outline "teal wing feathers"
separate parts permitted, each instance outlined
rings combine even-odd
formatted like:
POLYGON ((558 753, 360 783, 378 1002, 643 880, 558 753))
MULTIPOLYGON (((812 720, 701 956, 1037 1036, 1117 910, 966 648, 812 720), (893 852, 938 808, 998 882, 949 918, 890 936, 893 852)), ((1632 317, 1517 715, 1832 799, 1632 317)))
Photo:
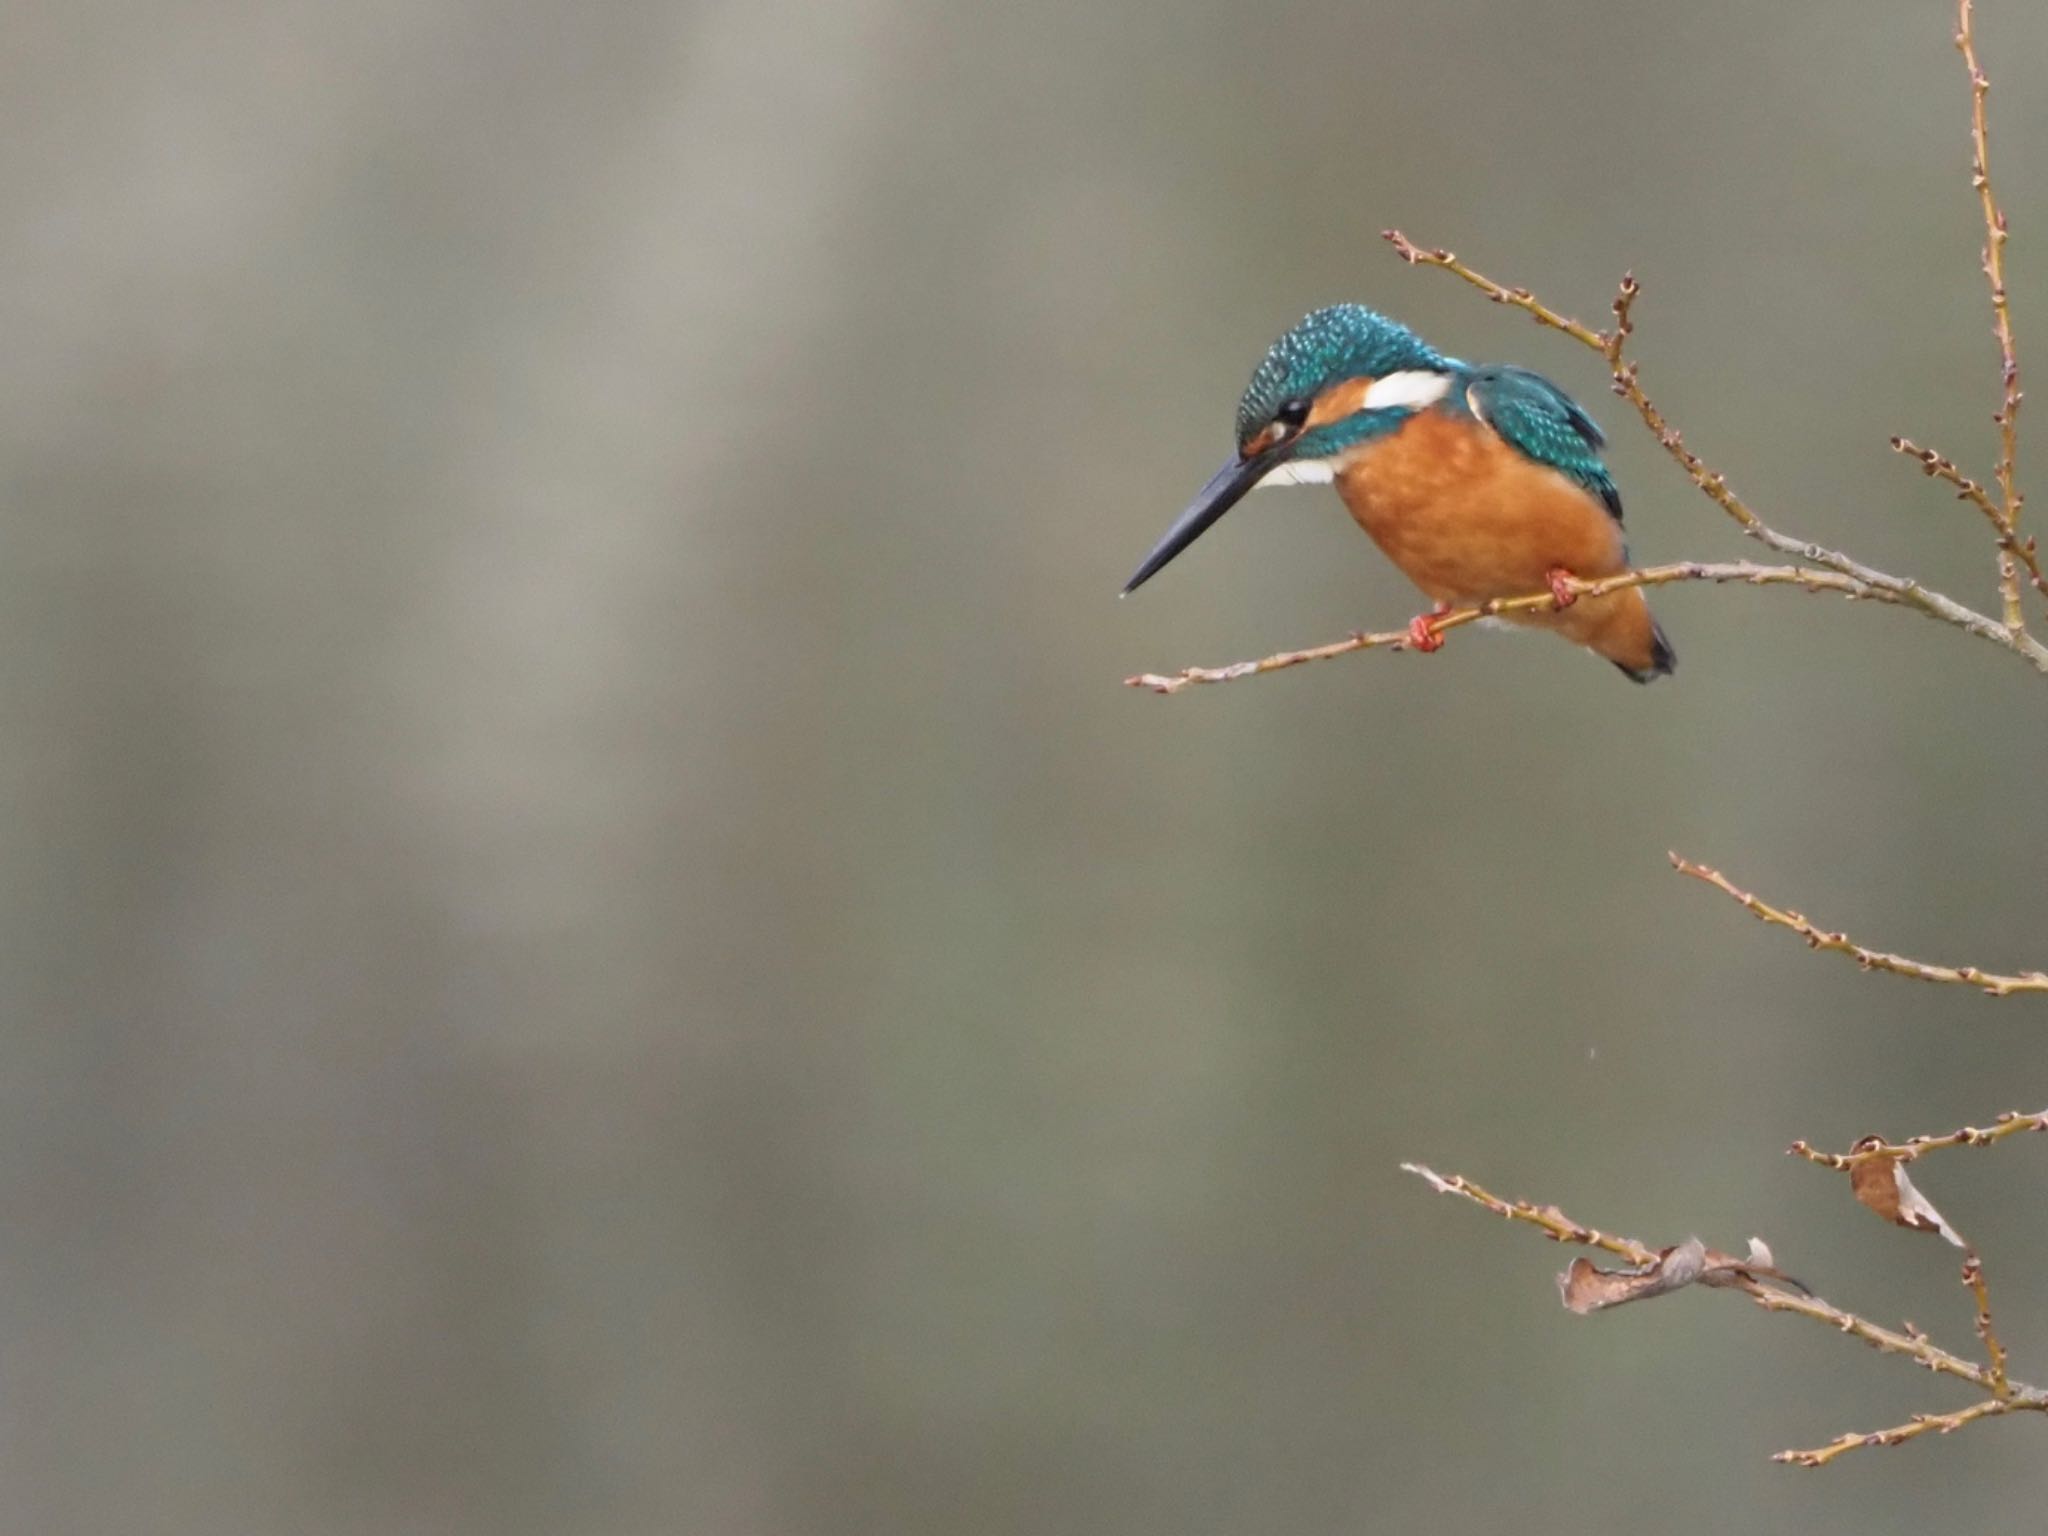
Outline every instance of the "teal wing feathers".
POLYGON ((1605 438, 1592 418, 1557 386, 1534 372, 1504 364, 1473 369, 1466 387, 1466 402, 1476 416, 1512 447, 1534 461, 1555 468, 1600 500, 1618 523, 1623 519, 1620 494, 1600 455, 1605 438))

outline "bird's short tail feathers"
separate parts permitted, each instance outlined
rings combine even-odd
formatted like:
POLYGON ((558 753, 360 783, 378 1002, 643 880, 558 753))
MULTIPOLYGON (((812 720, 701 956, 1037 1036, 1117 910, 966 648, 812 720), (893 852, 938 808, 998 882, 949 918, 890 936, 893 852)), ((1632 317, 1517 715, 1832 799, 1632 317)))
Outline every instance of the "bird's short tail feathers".
POLYGON ((1649 656, 1647 665, 1633 665, 1627 660, 1610 658, 1624 674, 1637 683, 1647 683, 1658 677, 1672 673, 1676 666, 1676 654, 1667 637, 1654 618, 1649 618, 1649 656))

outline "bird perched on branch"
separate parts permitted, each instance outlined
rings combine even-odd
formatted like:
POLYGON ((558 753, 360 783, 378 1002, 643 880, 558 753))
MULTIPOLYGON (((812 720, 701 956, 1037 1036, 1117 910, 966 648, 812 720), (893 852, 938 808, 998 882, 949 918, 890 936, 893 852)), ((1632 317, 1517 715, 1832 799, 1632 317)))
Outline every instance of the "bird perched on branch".
POLYGON ((1255 371, 1237 410, 1237 453, 1208 483, 1125 585, 1126 595, 1151 578, 1256 486, 1332 482, 1354 518, 1394 564, 1437 606, 1409 625, 1413 648, 1431 652, 1445 643, 1429 622, 1451 608, 1552 590, 1556 609, 1515 615, 1512 622, 1550 629, 1604 657, 1638 683, 1673 671, 1676 657, 1638 588, 1580 598, 1569 583, 1621 574, 1627 569, 1620 495, 1601 457, 1603 434, 1581 406, 1541 375, 1509 365, 1472 365, 1439 354, 1406 327, 1364 306, 1345 304, 1314 311, 1276 342, 1255 371))

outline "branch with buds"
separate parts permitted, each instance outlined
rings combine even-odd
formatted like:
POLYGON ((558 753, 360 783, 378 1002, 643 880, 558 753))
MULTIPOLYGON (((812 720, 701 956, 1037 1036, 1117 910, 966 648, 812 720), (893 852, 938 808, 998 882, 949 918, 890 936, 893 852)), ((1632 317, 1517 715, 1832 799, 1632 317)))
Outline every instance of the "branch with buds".
MULTIPOLYGON (((1996 1333, 1981 1260, 1905 1178, 1898 1149, 1869 1137, 1871 1145, 1835 1161, 1799 1144, 1793 1149, 1826 1166, 1849 1166, 1858 1200, 1904 1227, 1938 1232, 1966 1251, 1961 1278, 1974 1297, 1977 1331, 1989 1358, 1981 1364, 1939 1346, 1910 1323, 1896 1331, 1828 1303, 1778 1268, 1770 1248, 1754 1237, 1742 1258, 1707 1248, 1696 1237, 1662 1249, 1580 1224, 1555 1206, 1502 1199, 1460 1175, 1444 1176, 1419 1163, 1401 1164, 1439 1192, 1459 1197, 1505 1219, 1534 1227, 1553 1241, 1593 1248, 1624 1259, 1626 1268, 1604 1269, 1581 1257, 1556 1278, 1565 1308, 1583 1316, 1623 1304, 1657 1298, 1694 1285, 1738 1291, 1765 1311, 1801 1316, 1826 1325, 1877 1350, 1966 1383, 1987 1395, 1982 1400, 1950 1414, 1921 1414, 1896 1427, 1843 1435, 1821 1448, 1778 1451, 1774 1461, 1816 1468, 1853 1449, 1899 1444, 1931 1431, 1944 1434, 1978 1420, 2020 1411, 2048 1413, 2048 1390, 2010 1379, 2006 1352, 1996 1333), (1859 1180, 1854 1170, 1875 1170, 1859 1180)), ((2014 1114, 1999 1123, 2016 1127, 2048 1119, 2014 1114)), ((1945 1137, 1914 1139, 1923 1148, 1961 1143, 1945 1137)))
POLYGON ((1675 870, 1721 890, 1765 924, 1793 930, 1813 949, 1848 955, 1865 971, 1880 971, 1924 981, 1975 987, 1996 998, 2021 993, 2048 993, 2048 974, 2038 970, 2012 975, 1991 973, 1974 966, 1953 967, 1914 960, 1902 955, 1872 949, 1851 940, 1845 933, 1822 930, 1799 912, 1777 908, 1734 885, 1718 871, 1672 853, 1668 856, 1675 870))
MULTIPOLYGON (((1902 1229, 1935 1234, 1961 1251, 1960 1281, 1970 1296, 1982 1362, 1942 1348, 1910 1323, 1895 1331, 1833 1306, 1779 1270, 1769 1249, 1753 1238, 1743 1258, 1709 1249, 1696 1239, 1661 1249, 1583 1226, 1553 1206, 1503 1200, 1460 1176, 1445 1177, 1419 1164, 1402 1164, 1436 1189, 1543 1232, 1550 1239, 1605 1251, 1625 1260, 1626 1268, 1604 1270, 1581 1256, 1557 1279, 1566 1308, 1583 1314, 1699 1286, 1740 1291, 1766 1311, 1802 1315, 1976 1390, 1980 1399, 1952 1412, 1919 1414, 1890 1428, 1843 1434, 1822 1447, 1777 1452, 1778 1462, 1818 1468, 1855 1449, 1893 1445, 2018 1412, 2048 1413, 2048 1390, 2013 1379, 1996 1322, 1983 1259, 1907 1174, 1907 1165, 1939 1149, 1994 1146, 2026 1132, 2048 1131, 2048 1111, 2003 1113, 1992 1125, 1892 1141, 1868 1135, 1838 1155, 1795 1141, 1789 1153, 1845 1176, 1858 1203, 1902 1229)), ((1974 49, 1972 0, 1959 0, 1956 44, 1967 66, 1971 92, 1972 181, 1986 225, 1983 269, 1988 280, 2000 361, 1999 451, 1991 488, 1936 451, 1895 436, 1891 446, 1973 506, 1988 521, 1995 548, 2000 617, 1994 620, 1914 581, 1890 576, 1767 526, 1683 441, 1642 389, 1627 350, 1638 285, 1626 276, 1613 305, 1614 327, 1599 332, 1550 308, 1525 289, 1502 287, 1446 251, 1421 249, 1394 230, 1386 236, 1409 263, 1438 267, 1601 354, 1614 385, 1694 484, 1749 536, 1801 563, 1788 567, 1755 567, 1757 584, 1785 584, 1906 606, 2009 650, 2048 673, 2048 650, 2028 631, 2022 582, 2048 597, 2033 538, 2019 532, 2023 500, 2016 477, 2018 411, 2022 400, 2003 262, 2008 227, 1991 183, 1985 108, 1988 83, 1974 49)), ((1846 955, 1866 970, 1977 989, 1996 997, 2048 992, 2048 972, 2001 973, 1925 962, 1869 947, 1740 889, 1718 871, 1671 854, 1677 871, 1717 888, 1764 924, 1791 930, 1814 949, 1846 955)), ((1312 652, 1285 653, 1258 663, 1131 680, 1169 693, 1191 682, 1219 681, 1399 640, 1402 636, 1363 636, 1312 652)), ((1647 586, 1663 580, 1723 580, 1716 567, 1687 565, 1636 573, 1647 586)), ((1484 615, 1477 610, 1445 617, 1463 624, 1484 615)))

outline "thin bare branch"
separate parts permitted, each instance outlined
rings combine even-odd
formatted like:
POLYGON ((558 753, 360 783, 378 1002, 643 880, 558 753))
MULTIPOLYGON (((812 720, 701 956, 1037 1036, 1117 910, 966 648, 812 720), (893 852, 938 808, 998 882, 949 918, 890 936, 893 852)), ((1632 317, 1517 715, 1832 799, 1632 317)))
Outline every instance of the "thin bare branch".
POLYGON ((1894 451, 1918 461, 1926 475, 1944 481, 1957 489, 1959 499, 1970 501, 1997 527, 2002 528, 2002 512, 1983 485, 1966 474, 1951 460, 1933 449, 1925 448, 1902 436, 1893 436, 1888 440, 1894 451))
POLYGON ((1807 1450, 1792 1449, 1776 1453, 1772 1459, 1777 1462, 1811 1468, 1824 1466, 1846 1452, 1864 1448, 1895 1446, 1929 1432, 1947 1434, 1977 1420, 2007 1414, 2022 1406, 2007 1400, 1991 1398, 1950 1414, 1917 1414, 1905 1425, 1859 1434, 1845 1434, 1825 1447, 1807 1450))
MULTIPOLYGON (((1883 1353, 1908 1357, 1933 1372, 1961 1379, 1989 1392, 1994 1389, 1990 1370, 1933 1344, 1924 1333, 1893 1331, 1835 1307, 1821 1299, 1775 1290, 1758 1290, 1751 1298, 1766 1310, 1795 1313, 1826 1324, 1865 1343, 1883 1353)), ((2029 1395, 2024 1407, 2048 1412, 2048 1391, 2024 1386, 2010 1389, 2029 1395)))
POLYGON ((1403 1162, 1402 1170, 1420 1177, 1440 1193, 1460 1196, 1503 1218, 1533 1225, 1553 1241, 1595 1248, 1642 1265, 1655 1262, 1659 1251, 1632 1239, 1607 1234, 1574 1221, 1554 1205, 1537 1206, 1529 1202, 1503 1200, 1461 1175, 1442 1176, 1423 1164, 1403 1162))
MULTIPOLYGON (((1560 585, 1573 596, 1598 596, 1628 588, 1697 581, 1794 586, 1808 591, 1887 603, 1902 602, 1898 595, 1831 571, 1794 566, 1767 566, 1746 562, 1682 562, 1596 579, 1560 578, 1560 585)), ((1405 628, 1381 632, 1357 632, 1342 640, 1310 648, 1277 653, 1257 660, 1214 667, 1191 667, 1172 674, 1148 673, 1126 678, 1126 685, 1167 695, 1193 685, 1227 682, 1366 650, 1412 648, 1413 632, 1405 628)), ((1425 622, 1436 635, 1490 617, 1552 611, 1559 607, 1556 593, 1548 590, 1430 616, 1425 622)))
POLYGON ((1992 996, 2048 992, 2048 973, 2034 971, 2011 975, 1992 973, 1973 966, 1952 967, 1913 960, 1904 956, 1872 949, 1851 941, 1845 933, 1822 930, 1800 913, 1775 907, 1740 889, 1714 869, 1688 861, 1674 852, 1667 855, 1677 871, 1718 888, 1767 925, 1784 927, 1800 935, 1811 948, 1848 955, 1864 970, 1883 971, 1929 982, 1972 986, 1992 996))
POLYGON ((1963 1284, 1971 1291, 1976 1309, 1976 1332, 1986 1347, 1993 1394, 2003 1400, 2010 1396, 2011 1389, 2007 1372, 2007 1352, 1996 1332, 1981 1256, 1973 1248, 1967 1252, 1961 1271, 1963 1284))
MULTIPOLYGON (((1909 1359, 1930 1371, 1963 1381, 1988 1394, 1993 1407, 1978 1406, 1950 1416, 1928 1416, 1900 1429, 1843 1437, 1821 1451, 1787 1451, 1773 1459, 1804 1465, 1821 1465, 1842 1452, 1862 1446, 1895 1444, 1931 1429, 1955 1428, 1979 1418, 2018 1410, 2048 1412, 2048 1390, 2009 1380, 2000 1349, 1995 1367, 1979 1364, 1941 1348, 1909 1324, 1905 1332, 1889 1329, 1833 1305, 1819 1297, 1732 1277, 1721 1288, 1739 1290, 1765 1311, 1803 1316, 1858 1339, 1881 1352, 1909 1359)), ((1461 1175, 1444 1176, 1422 1164, 1402 1163, 1403 1170, 1417 1175, 1438 1192, 1460 1197, 1503 1218, 1535 1227, 1552 1240, 1596 1248, 1644 1267, 1658 1262, 1664 1252, 1635 1240, 1584 1226, 1555 1206, 1501 1199, 1461 1175)))
POLYGON ((1968 501, 1984 515, 1992 526, 1995 541, 2005 561, 2025 569, 2029 581, 2039 593, 2048 597, 2048 582, 2039 563, 2035 542, 2032 538, 2020 538, 2007 519, 2004 510, 1983 485, 1963 472, 1955 462, 1935 450, 1922 447, 1905 437, 1893 436, 1889 441, 1894 450, 1920 464, 1924 474, 1954 486, 1959 500, 1968 501))
POLYGON ((1863 1163, 1890 1158, 1909 1162, 1928 1152, 1947 1148, 1989 1146, 2023 1132, 2048 1132, 2048 1109, 2037 1113, 2010 1111, 2000 1114, 1990 1128, 1965 1127, 1946 1133, 1915 1136, 1896 1144, 1875 1136, 1862 1137, 1847 1154, 1821 1152, 1802 1140, 1793 1142, 1788 1152, 1825 1167, 1847 1171, 1863 1163))
MULTIPOLYGON (((1471 269, 1445 248, 1420 248, 1395 228, 1381 232, 1397 253, 1408 264, 1434 266, 1450 272, 1475 287, 1494 302, 1523 310, 1543 326, 1563 332, 1596 352, 1609 355, 1611 337, 1557 311, 1537 299, 1528 288, 1503 286, 1471 269)), ((1633 277, 1624 280, 1624 287, 1633 301, 1633 277)), ((1627 318, 1617 300, 1617 313, 1627 318)))
MULTIPOLYGON (((1955 43, 1967 67, 1971 89, 1972 186, 1979 196, 1986 232, 1981 264, 1988 283, 2001 364, 2002 405, 1994 418, 2000 429, 2000 451, 1996 473, 2002 501, 2001 515, 1995 520, 2001 532, 2000 588, 2007 627, 2016 633, 2024 628, 2016 566, 2020 547, 2017 531, 2023 500, 2016 479, 2017 419, 2022 397, 2004 267, 2004 250, 2008 236, 2007 219, 1996 198, 1989 168, 1987 106, 1989 83, 1976 55, 1973 25, 1973 0, 1959 0, 1955 43)), ((2032 567, 2032 545, 2028 540, 2026 562, 2032 567)))

